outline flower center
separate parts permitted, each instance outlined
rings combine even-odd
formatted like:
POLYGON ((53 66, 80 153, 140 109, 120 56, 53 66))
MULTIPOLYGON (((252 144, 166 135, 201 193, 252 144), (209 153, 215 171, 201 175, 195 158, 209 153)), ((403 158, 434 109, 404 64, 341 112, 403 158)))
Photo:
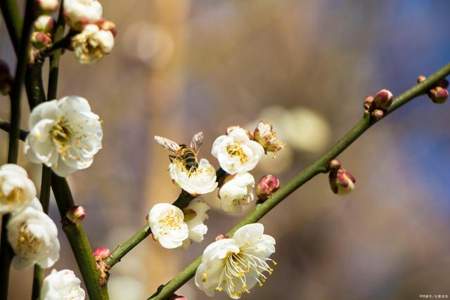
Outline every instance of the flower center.
POLYGON ((160 226, 163 228, 177 229, 181 228, 181 227, 183 223, 183 215, 178 214, 174 211, 171 211, 167 213, 165 217, 160 220, 159 221, 160 226))
POLYGON ((237 143, 232 143, 234 144, 227 145, 226 149, 227 153, 231 156, 237 156, 239 159, 241 163, 246 163, 244 162, 248 161, 248 157, 245 153, 241 145, 237 143))
POLYGON ((59 153, 63 153, 66 152, 70 142, 72 135, 72 131, 71 131, 67 121, 63 118, 57 121, 57 122, 50 131, 50 135, 54 144, 55 144, 57 148, 59 153))
POLYGON ((230 253, 225 259, 224 264, 224 268, 220 277, 218 286, 216 288, 217 291, 221 291, 225 289, 230 296, 239 298, 244 293, 249 293, 249 289, 247 282, 248 277, 253 277, 261 287, 266 280, 268 275, 272 274, 273 270, 269 265, 268 262, 272 262, 275 266, 276 262, 269 258, 262 258, 250 253, 244 249, 241 249, 239 253, 230 253))
POLYGON ((7 195, 3 194, 0 190, 0 199, 4 201, 4 202, 8 204, 17 203, 23 202, 24 198, 24 192, 22 188, 16 187, 7 195))
POLYGON ((37 253, 39 248, 42 243, 42 241, 35 236, 28 228, 28 224, 24 223, 20 226, 19 233, 19 235, 17 243, 17 249, 21 254, 22 255, 26 257, 37 253))

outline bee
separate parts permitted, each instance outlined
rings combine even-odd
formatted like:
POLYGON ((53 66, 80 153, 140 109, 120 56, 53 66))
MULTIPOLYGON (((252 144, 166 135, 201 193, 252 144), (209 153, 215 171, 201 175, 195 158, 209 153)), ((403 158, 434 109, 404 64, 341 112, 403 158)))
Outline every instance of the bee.
POLYGON ((156 142, 169 151, 169 158, 171 162, 177 160, 181 162, 189 173, 195 172, 198 167, 198 160, 197 156, 199 149, 203 142, 204 137, 203 132, 197 132, 193 137, 189 146, 185 144, 179 144, 167 138, 159 136, 154 137, 156 142))

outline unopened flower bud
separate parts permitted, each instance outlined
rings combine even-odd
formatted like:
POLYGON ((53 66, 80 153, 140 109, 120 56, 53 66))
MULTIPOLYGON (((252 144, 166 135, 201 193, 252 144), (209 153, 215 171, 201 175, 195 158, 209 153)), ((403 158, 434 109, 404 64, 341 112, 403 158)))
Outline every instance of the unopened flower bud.
POLYGON ((336 170, 340 168, 341 166, 341 164, 339 160, 335 159, 334 159, 330 161, 329 166, 329 170, 336 170))
POLYGON ((339 168, 330 168, 329 176, 329 180, 330 186, 333 192, 336 194, 342 195, 347 194, 352 191, 355 187, 356 180, 355 179, 348 171, 341 167, 337 167, 339 168))
POLYGON ((393 95, 390 91, 386 89, 382 89, 374 96, 373 103, 375 109, 380 109, 384 111, 388 110, 393 100, 393 95))
POLYGON ((435 103, 441 104, 442 103, 446 102, 447 99, 449 95, 449 93, 447 89, 440 86, 436 86, 436 87, 431 89, 428 94, 431 100, 435 103))
POLYGON ((377 121, 383 118, 385 113, 384 112, 384 111, 380 109, 376 109, 372 111, 371 115, 373 119, 377 121))
POLYGON ((416 81, 418 84, 421 83, 426 80, 426 76, 422 75, 419 75, 416 81))
POLYGON ((263 176, 259 181, 256 187, 256 193, 258 197, 259 200, 264 200, 266 199, 280 188, 280 179, 275 176, 269 174, 264 176, 263 176))
POLYGON ((38 17, 34 23, 33 28, 34 26, 34 30, 38 32, 49 33, 53 30, 55 24, 55 20, 50 16, 46 15, 42 15, 38 17))
POLYGON ((93 251, 93 255, 96 261, 101 260, 103 260, 107 258, 111 255, 111 253, 109 249, 105 247, 98 247, 93 251))
POLYGON ((372 96, 368 96, 365 98, 364 105, 364 110, 367 115, 372 109, 374 97, 372 96))
POLYGON ((95 23, 101 30, 108 31, 109 31, 114 35, 112 36, 116 37, 118 32, 117 31, 115 23, 109 20, 103 19, 102 19, 95 23))
POLYGON ((59 6, 59 1, 57 0, 36 0, 38 6, 41 11, 49 13, 57 10, 59 6))
POLYGON ((219 234, 219 235, 215 237, 215 241, 216 241, 228 238, 227 236, 223 234, 219 234))
POLYGON ((10 93, 13 80, 13 79, 10 73, 8 65, 2 60, 0 60, 0 94, 2 95, 6 95, 10 93))
POLYGON ((276 133, 273 129, 272 125, 268 123, 263 122, 259 122, 253 134, 253 139, 263 146, 266 153, 270 152, 274 153, 280 151, 284 146, 282 142, 278 138, 276 133))
POLYGON ((99 271, 99 282, 102 287, 106 284, 109 277, 109 271, 110 267, 107 264, 105 260, 111 255, 111 253, 109 249, 105 247, 98 247, 93 251, 93 255, 96 263, 97 268, 99 271))
POLYGON ((39 49, 47 47, 51 45, 52 41, 52 40, 49 34, 42 32, 41 32, 36 31, 32 33, 31 38, 31 42, 33 46, 37 49, 39 49))
POLYGON ((66 216, 71 222, 76 223, 76 224, 81 222, 86 216, 86 212, 83 206, 74 206, 67 212, 66 216))

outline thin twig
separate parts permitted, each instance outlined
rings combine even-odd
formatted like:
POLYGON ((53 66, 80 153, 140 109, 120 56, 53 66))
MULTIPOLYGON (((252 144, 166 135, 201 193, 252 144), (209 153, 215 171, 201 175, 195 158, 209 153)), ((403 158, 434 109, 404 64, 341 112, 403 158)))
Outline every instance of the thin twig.
MULTIPOLYGON (((296 190, 315 176, 321 173, 327 172, 329 162, 340 154, 368 129, 375 123, 369 116, 365 116, 336 143, 331 149, 315 162, 303 170, 267 200, 259 205, 240 222, 229 231, 226 235, 231 235, 239 228, 244 225, 256 222, 264 216, 283 200, 296 190)), ((429 77, 426 81, 417 85, 403 93, 395 99, 387 114, 391 113, 414 98, 427 92, 436 82, 450 74, 450 63, 429 77)), ((201 256, 197 258, 188 266, 165 285, 159 288, 157 292, 148 299, 151 300, 163 300, 168 298, 179 288, 193 277, 201 261, 201 256)))
MULTIPOLYGON (((19 45, 17 45, 18 35, 19 29, 9 28, 8 29, 13 38, 12 40, 16 50, 18 47, 17 63, 14 80, 10 96, 11 100, 10 121, 8 156, 8 163, 17 163, 18 155, 18 144, 20 133, 20 120, 21 114, 20 107, 22 86, 24 81, 27 63, 28 63, 28 49, 34 18, 35 0, 27 0, 25 10, 24 24, 23 26, 19 45)), ((7 299, 9 282, 9 272, 11 263, 14 253, 7 240, 7 224, 9 220, 9 214, 2 217, 2 232, 0 250, 0 299, 7 299)), ((5 8, 2 4, 2 11, 8 26, 14 26, 18 17, 17 10, 12 2, 7 2, 5 8), (9 8, 10 12, 4 11, 9 8)))

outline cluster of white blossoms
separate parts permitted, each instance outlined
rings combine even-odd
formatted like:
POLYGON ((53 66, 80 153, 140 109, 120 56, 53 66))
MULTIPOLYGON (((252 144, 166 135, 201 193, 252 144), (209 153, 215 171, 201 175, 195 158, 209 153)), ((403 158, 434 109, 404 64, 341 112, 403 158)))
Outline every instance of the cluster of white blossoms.
POLYGON ((195 277, 195 285, 209 296, 214 296, 215 291, 224 291, 233 299, 239 299, 243 293, 249 293, 249 290, 258 283, 261 287, 272 270, 270 263, 276 264, 273 260, 269 258, 275 251, 275 239, 271 236, 264 234, 264 226, 259 223, 255 223, 246 225, 237 230, 231 238, 220 239, 210 244, 203 252, 201 263, 197 269, 195 277))
POLYGON ((57 237, 57 228, 53 221, 42 211, 42 207, 39 201, 36 197, 36 189, 33 182, 29 179, 26 171, 20 166, 13 164, 6 164, 0 167, 0 214, 11 214, 7 224, 7 239, 15 254, 13 261, 14 268, 20 269, 32 267, 35 263, 45 268, 52 266, 58 260, 60 247, 57 237))
POLYGON ((25 141, 25 154, 30 161, 36 163, 41 163, 49 167, 58 175, 64 177, 72 173, 77 170, 86 169, 92 164, 94 155, 101 149, 102 133, 101 123, 98 116, 92 112, 89 104, 86 99, 78 96, 69 96, 58 100, 47 101, 37 106, 32 110, 29 121, 30 132, 25 141))
MULTIPOLYGON (((275 251, 275 241, 272 237, 263 234, 263 224, 250 224, 241 228, 230 238, 218 240, 207 247, 203 255, 202 262, 197 271, 196 280, 197 286, 211 296, 216 291, 225 290, 231 298, 237 299, 257 283, 261 285, 272 270, 268 263, 272 260, 268 257, 275 251)), ((213 143, 211 154, 219 161, 221 178, 218 193, 220 206, 226 213, 236 213, 241 212, 252 205, 256 198, 254 194, 255 178, 248 172, 253 170, 265 155, 279 151, 283 146, 270 124, 260 122, 252 133, 238 126, 229 127, 224 135, 219 136, 213 143)), ((192 242, 202 242, 208 230, 205 221, 208 217, 207 213, 210 208, 203 200, 195 199, 184 209, 168 203, 159 203, 153 206, 148 215, 148 221, 153 236, 164 248, 171 249, 187 246, 192 242)), ((204 158, 198 158, 199 149, 203 141, 203 132, 198 132, 189 145, 179 144, 167 138, 155 136, 155 141, 169 151, 169 177, 186 192, 193 197, 213 192, 219 185, 214 167, 204 158)))
POLYGON ((278 152, 283 148, 283 145, 277 136, 271 124, 263 122, 259 122, 256 127, 253 134, 238 126, 228 127, 226 135, 219 136, 213 143, 212 154, 219 162, 221 168, 228 173, 218 193, 220 206, 225 212, 234 213, 242 212, 253 204, 256 197, 254 196, 255 178, 248 172, 253 170, 262 159, 266 155, 278 152))
POLYGON ((103 8, 100 2, 96 0, 65 0, 63 9, 67 24, 71 27, 72 30, 78 33, 72 37, 72 41, 71 45, 74 51, 76 57, 80 63, 85 64, 95 63, 111 52, 114 46, 114 38, 116 34, 116 29, 114 23, 103 18, 103 8))

